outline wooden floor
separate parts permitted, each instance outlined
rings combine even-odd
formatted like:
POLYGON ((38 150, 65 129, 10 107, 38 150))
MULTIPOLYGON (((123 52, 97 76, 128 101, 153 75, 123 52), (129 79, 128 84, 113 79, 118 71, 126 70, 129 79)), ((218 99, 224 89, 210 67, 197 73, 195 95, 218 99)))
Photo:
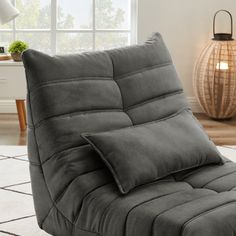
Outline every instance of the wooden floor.
POLYGON ((224 121, 216 121, 209 118, 206 115, 202 114, 195 114, 195 115, 203 126, 205 130, 209 136, 214 142, 217 145, 236 145, 236 117, 230 120, 224 121))
MULTIPOLYGON (((214 142, 218 145, 236 145, 236 118, 232 119, 233 120, 225 121, 221 122, 212 120, 203 114, 195 114, 198 119, 203 126, 205 130, 214 142)), ((17 114, 0 114, 0 145, 26 145, 26 132, 20 132, 17 118, 17 114)))
POLYGON ((18 116, 15 114, 0 114, 0 145, 26 145, 26 132, 20 132, 18 120, 18 116))

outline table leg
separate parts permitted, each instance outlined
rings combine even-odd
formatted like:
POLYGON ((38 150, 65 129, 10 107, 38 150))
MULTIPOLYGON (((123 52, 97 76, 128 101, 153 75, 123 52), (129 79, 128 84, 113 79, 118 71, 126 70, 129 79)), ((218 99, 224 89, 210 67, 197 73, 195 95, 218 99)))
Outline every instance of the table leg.
POLYGON ((21 131, 25 131, 26 129, 26 116, 25 107, 24 100, 16 100, 16 104, 18 116, 20 128, 21 131))

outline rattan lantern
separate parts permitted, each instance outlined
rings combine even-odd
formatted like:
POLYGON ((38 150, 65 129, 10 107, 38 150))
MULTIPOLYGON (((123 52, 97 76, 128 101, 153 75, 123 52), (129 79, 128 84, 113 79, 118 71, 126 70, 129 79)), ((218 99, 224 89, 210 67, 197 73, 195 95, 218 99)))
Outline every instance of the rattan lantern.
POLYGON ((213 22, 213 31, 214 37, 211 41, 203 51, 198 60, 195 67, 194 74, 194 87, 195 93, 200 104, 202 108, 211 118, 216 119, 227 119, 231 118, 235 115, 236 111, 236 41, 232 38, 233 34, 233 19, 231 13, 225 10, 220 10, 215 14, 213 22), (231 25, 231 33, 216 33, 215 28, 215 23, 217 14, 221 12, 225 12, 230 15, 231 25))

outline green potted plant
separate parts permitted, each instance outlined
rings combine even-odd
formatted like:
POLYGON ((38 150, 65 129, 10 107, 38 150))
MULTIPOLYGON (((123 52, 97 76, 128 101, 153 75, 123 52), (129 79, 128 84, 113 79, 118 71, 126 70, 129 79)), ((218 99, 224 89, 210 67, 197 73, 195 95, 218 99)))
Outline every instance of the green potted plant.
POLYGON ((9 47, 8 51, 10 52, 12 57, 14 61, 22 61, 22 57, 21 56, 23 51, 24 51, 28 48, 28 44, 25 42, 18 40, 13 42, 9 45, 9 47))

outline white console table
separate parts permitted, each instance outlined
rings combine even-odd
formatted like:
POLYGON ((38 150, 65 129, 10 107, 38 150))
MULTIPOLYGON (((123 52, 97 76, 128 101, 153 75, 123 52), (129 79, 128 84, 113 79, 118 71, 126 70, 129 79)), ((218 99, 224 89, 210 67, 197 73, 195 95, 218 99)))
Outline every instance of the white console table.
POLYGON ((24 67, 22 62, 15 62, 11 60, 7 61, 0 61, 0 100, 15 100, 16 102, 17 111, 19 120, 19 123, 21 131, 25 131, 26 129, 26 114, 25 110, 26 88, 26 81, 25 76, 24 67))

